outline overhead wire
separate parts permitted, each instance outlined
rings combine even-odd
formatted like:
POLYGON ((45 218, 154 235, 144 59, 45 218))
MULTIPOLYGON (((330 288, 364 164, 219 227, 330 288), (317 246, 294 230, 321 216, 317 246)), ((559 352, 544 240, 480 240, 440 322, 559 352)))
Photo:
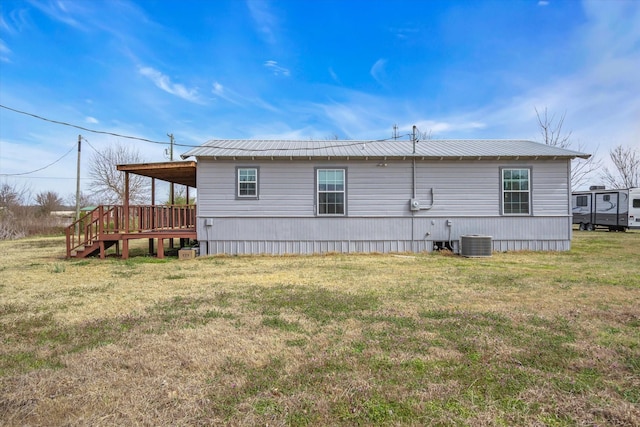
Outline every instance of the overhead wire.
MULTIPOLYGON (((39 115, 23 111, 0 104, 0 107, 14 112, 32 117, 41 120, 52 123, 66 126, 97 134, 101 134, 156 144, 165 145, 171 145, 171 142, 161 141, 157 141, 145 138, 121 134, 112 132, 97 130, 57 120, 46 118, 39 115)), ((393 137, 374 140, 358 141, 354 141, 342 144, 329 144, 321 146, 309 147, 302 148, 298 147, 292 148, 283 147, 276 149, 279 151, 321 150, 329 148, 341 148, 360 145, 364 142, 369 143, 380 142, 384 142, 397 139, 397 137, 393 137)), ((273 151, 273 148, 257 149, 237 147, 232 147, 216 145, 209 145, 206 143, 198 145, 177 143, 175 141, 172 145, 189 148, 198 148, 204 146, 211 148, 224 149, 245 152, 262 152, 273 151)), ((411 136, 411 134, 404 134, 403 136, 411 136)))
POLYGON ((50 119, 31 113, 12 108, 4 105, 0 104, 0 107, 17 113, 33 117, 41 120, 82 130, 93 133, 109 135, 124 138, 143 141, 151 143, 158 144, 168 145, 170 143, 166 142, 156 141, 144 138, 125 135, 120 134, 112 132, 96 130, 73 124, 61 121, 50 119))
POLYGON ((76 147, 75 143, 66 153, 59 158, 53 162, 43 167, 27 172, 8 174, 0 173, 0 176, 16 176, 27 175, 44 170, 51 166, 52 166, 57 163, 64 158, 73 151, 76 147))
POLYGON ((102 152, 101 152, 92 145, 89 140, 88 141, 85 137, 81 137, 98 156, 102 157, 105 161, 109 162, 109 159, 106 158, 102 152))

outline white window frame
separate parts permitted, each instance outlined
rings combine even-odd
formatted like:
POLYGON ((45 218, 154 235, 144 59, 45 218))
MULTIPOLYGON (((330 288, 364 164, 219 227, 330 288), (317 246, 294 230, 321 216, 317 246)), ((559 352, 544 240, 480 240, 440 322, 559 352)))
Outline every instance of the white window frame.
POLYGON ((532 216, 532 184, 532 167, 502 167, 500 171, 501 199, 501 211, 502 215, 515 216, 532 216), (513 212, 510 208, 508 213, 506 207, 508 205, 505 200, 507 194, 526 194, 527 212, 513 212), (506 171, 511 173, 515 171, 527 171, 527 176, 526 180, 519 178, 514 179, 513 177, 506 178, 506 171), (526 182, 526 189, 521 188, 523 182, 526 182), (507 183, 512 184, 507 186, 507 183))
POLYGON ((244 200, 253 200, 258 199, 259 195, 259 167, 243 166, 237 166, 236 169, 236 198, 244 200), (255 184, 255 194, 241 194, 241 183, 251 183, 255 184), (251 181, 242 181, 240 177, 242 171, 246 171, 249 170, 253 170, 255 175, 255 180, 251 181))
POLYGON ((320 167, 316 169, 316 183, 315 188, 316 210, 316 215, 326 217, 347 216, 347 169, 343 167, 320 167), (321 194, 342 194, 342 212, 338 213, 321 213, 321 194), (342 190, 334 189, 325 189, 321 191, 320 186, 320 172, 340 172, 342 175, 342 190))

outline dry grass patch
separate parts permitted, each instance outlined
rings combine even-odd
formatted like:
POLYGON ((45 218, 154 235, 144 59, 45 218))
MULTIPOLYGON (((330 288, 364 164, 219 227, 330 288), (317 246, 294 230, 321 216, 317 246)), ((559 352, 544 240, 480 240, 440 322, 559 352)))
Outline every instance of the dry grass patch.
POLYGON ((4 425, 122 425, 133 424, 160 425, 431 425, 638 425, 640 421, 640 253, 640 233, 575 233, 572 251, 564 253, 500 253, 486 259, 468 259, 443 254, 270 257, 210 257, 187 261, 154 258, 63 260, 64 243, 62 238, 35 238, 0 243, 0 409, 4 425))

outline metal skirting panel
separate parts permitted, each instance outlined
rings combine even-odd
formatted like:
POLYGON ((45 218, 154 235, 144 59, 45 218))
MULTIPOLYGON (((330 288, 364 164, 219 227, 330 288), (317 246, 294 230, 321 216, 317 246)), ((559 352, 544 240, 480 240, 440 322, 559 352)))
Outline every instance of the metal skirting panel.
MULTIPOLYGON (((215 241, 201 241, 201 255, 216 255, 220 254, 235 255, 260 255, 264 254, 273 255, 298 254, 304 255, 334 253, 410 253, 433 252, 435 241, 306 241, 215 241)), ((492 240, 492 250, 496 252, 525 251, 565 251, 570 250, 570 242, 560 240, 536 241, 492 240)), ((454 252, 458 253, 460 248, 458 240, 451 242, 454 252)))
POLYGON ((271 255, 300 254, 304 255, 334 253, 385 253, 424 252, 432 249, 434 243, 427 241, 309 241, 209 241, 200 243, 205 248, 200 255, 214 255, 218 254, 237 255, 256 255, 267 254, 271 255))
POLYGON ((458 240, 461 235, 487 235, 496 240, 523 241, 548 241, 570 239, 571 216, 557 217, 433 217, 363 217, 319 218, 279 217, 223 218, 219 217, 198 219, 198 240, 239 241, 371 241, 376 242, 424 240, 439 241, 458 240))
POLYGON ((521 251, 566 251, 570 250, 570 241, 558 240, 544 240, 546 241, 534 240, 521 241, 513 240, 495 240, 492 242, 493 250, 498 252, 521 251))
POLYGON ((492 237, 492 250, 500 252, 509 251, 565 251, 570 249, 571 231, 571 216, 559 217, 488 217, 470 218, 456 217, 400 218, 368 217, 320 218, 198 218, 198 239, 203 247, 203 254, 297 254, 344 253, 378 253, 427 252, 434 250, 434 245, 440 248, 453 247, 454 252, 459 252, 459 240, 461 235, 486 235, 492 237))

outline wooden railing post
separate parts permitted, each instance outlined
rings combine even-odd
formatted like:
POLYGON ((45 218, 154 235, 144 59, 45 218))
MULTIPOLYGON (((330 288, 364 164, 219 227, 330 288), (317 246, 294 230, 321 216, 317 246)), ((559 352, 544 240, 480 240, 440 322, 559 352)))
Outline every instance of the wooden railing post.
POLYGON ((70 233, 71 231, 68 226, 65 231, 66 237, 66 257, 68 260, 71 256, 71 238, 70 233))
MULTIPOLYGON (((105 222, 104 213, 104 209, 102 205, 101 204, 98 208, 98 215, 99 213, 98 220, 98 238, 101 238, 104 232, 104 220, 105 222)), ((91 220, 90 225, 93 220, 93 218, 91 218, 91 220)), ((93 212, 90 214, 93 215, 93 212)))

